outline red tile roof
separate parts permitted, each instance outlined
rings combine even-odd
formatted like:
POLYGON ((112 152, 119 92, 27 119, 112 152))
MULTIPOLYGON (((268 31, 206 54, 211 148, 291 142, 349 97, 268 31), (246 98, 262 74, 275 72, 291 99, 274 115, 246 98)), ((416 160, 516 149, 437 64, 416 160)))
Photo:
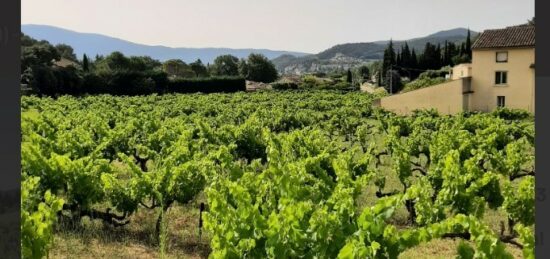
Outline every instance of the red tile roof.
POLYGON ((482 33, 474 43, 471 49, 495 48, 512 47, 535 47, 535 27, 527 25, 521 25, 519 26, 508 27, 504 29, 487 30, 482 33))

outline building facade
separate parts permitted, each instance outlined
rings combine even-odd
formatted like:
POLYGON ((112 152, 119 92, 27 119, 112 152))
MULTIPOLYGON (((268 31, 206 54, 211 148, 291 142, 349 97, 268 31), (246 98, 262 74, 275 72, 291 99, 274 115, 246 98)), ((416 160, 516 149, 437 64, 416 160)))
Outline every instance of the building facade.
POLYGON ((435 108, 442 114, 453 114, 464 111, 481 111, 488 112, 500 107, 526 110, 535 113, 535 26, 522 25, 493 30, 487 30, 482 33, 472 46, 472 64, 459 64, 453 68, 450 81, 445 83, 405 93, 382 98, 378 103, 382 107, 400 114, 410 114, 413 110, 435 108))
POLYGON ((517 26, 496 30, 484 31, 472 47, 472 92, 468 97, 470 102, 469 109, 475 111, 491 111, 498 107, 505 107, 525 110, 534 113, 535 85, 535 26, 517 26))
POLYGON ((465 64, 460 64, 453 67, 451 71, 450 79, 453 80, 457 80, 461 78, 470 77, 471 77, 472 71, 472 64, 470 63, 463 63, 465 64))

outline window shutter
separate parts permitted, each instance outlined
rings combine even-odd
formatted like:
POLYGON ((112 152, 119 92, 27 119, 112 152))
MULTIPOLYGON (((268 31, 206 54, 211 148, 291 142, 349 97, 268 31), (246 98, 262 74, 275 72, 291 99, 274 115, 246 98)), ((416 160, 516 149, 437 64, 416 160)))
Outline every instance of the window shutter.
POLYGON ((497 52, 496 55, 496 61, 499 62, 507 62, 508 60, 508 53, 506 52, 497 52))

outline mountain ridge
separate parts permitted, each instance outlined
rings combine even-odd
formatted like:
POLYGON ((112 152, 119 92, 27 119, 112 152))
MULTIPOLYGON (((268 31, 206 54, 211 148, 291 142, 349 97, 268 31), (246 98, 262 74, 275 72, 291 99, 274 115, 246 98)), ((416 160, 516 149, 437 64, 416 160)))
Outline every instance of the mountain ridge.
MULTIPOLYGON (((366 63, 382 59, 384 50, 389 42, 389 40, 381 41, 349 43, 338 44, 317 54, 300 57, 292 57, 287 55, 273 59, 274 64, 279 71, 284 74, 299 74, 309 72, 327 72, 337 67, 338 69, 345 70, 359 64, 366 63), (351 62, 341 62, 346 59, 341 56, 348 57, 351 62), (338 61, 333 59, 338 56, 338 61)), ((456 43, 460 43, 465 41, 468 29, 464 28, 454 28, 454 29, 439 31, 435 33, 422 37, 413 38, 408 40, 393 40, 394 49, 398 50, 407 42, 411 50, 414 49, 417 54, 421 53, 428 42, 435 45, 440 44, 444 45, 445 41, 456 43)), ((478 35, 478 32, 471 31, 472 38, 478 35)))
MULTIPOLYGON (((212 63, 217 56, 228 54, 241 58, 245 58, 251 53, 260 53, 272 60, 278 71, 284 74, 299 74, 307 72, 325 72, 336 69, 348 69, 354 66, 382 59, 384 50, 390 40, 384 40, 369 42, 346 43, 338 44, 316 54, 299 52, 251 48, 241 49, 208 47, 204 48, 189 48, 183 47, 177 48, 160 45, 145 45, 118 38, 97 33, 84 33, 48 25, 26 24, 21 26, 22 32, 39 40, 46 40, 53 44, 65 43, 73 47, 76 55, 80 57, 85 54, 92 58, 96 55, 107 55, 116 50, 130 56, 148 56, 163 61, 170 59, 180 59, 186 62, 192 62, 200 58, 205 63, 212 63)), ((418 37, 407 40, 394 40, 394 49, 400 49, 406 41, 411 49, 415 49, 418 54, 422 51, 427 42, 434 44, 444 44, 445 41, 459 43, 465 40, 468 29, 459 27, 452 29, 439 31, 423 37, 418 37)), ((472 38, 480 33, 471 30, 472 38)))
POLYGON ((93 58, 96 55, 107 55, 115 51, 120 51, 126 55, 141 56, 145 55, 163 61, 170 59, 181 59, 187 62, 192 62, 199 58, 205 63, 212 62, 218 56, 226 54, 230 54, 242 59, 252 53, 260 53, 271 59, 287 54, 300 57, 311 54, 301 52, 278 50, 246 48, 245 49, 209 47, 205 48, 171 47, 160 45, 152 45, 140 44, 119 38, 97 33, 89 33, 79 32, 54 26, 34 24, 25 24, 21 26, 21 31, 29 36, 39 40, 46 40, 53 44, 58 44, 62 43, 67 44, 74 48, 75 54, 81 58, 84 53, 93 58))

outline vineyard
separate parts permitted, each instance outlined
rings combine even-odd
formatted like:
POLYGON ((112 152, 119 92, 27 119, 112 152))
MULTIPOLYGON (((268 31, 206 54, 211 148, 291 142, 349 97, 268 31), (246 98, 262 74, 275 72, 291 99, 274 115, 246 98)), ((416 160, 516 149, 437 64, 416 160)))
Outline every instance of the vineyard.
POLYGON ((204 198, 202 215, 204 237, 209 244, 208 256, 212 258, 396 258, 414 248, 435 240, 457 239, 455 251, 462 258, 534 258, 534 203, 535 199, 534 140, 534 118, 525 112, 504 109, 489 113, 472 113, 442 117, 431 111, 423 111, 404 117, 371 107, 373 96, 362 93, 342 93, 326 91, 306 92, 268 92, 221 94, 157 95, 130 97, 101 96, 45 98, 26 96, 21 99, 22 159, 22 251, 25 258, 40 258, 48 255, 55 244, 56 226, 60 222, 78 223, 86 219, 96 220, 113 229, 126 228, 142 211, 148 211, 156 223, 155 230, 161 257, 166 249, 163 232, 172 227, 164 216, 171 210, 204 198))

